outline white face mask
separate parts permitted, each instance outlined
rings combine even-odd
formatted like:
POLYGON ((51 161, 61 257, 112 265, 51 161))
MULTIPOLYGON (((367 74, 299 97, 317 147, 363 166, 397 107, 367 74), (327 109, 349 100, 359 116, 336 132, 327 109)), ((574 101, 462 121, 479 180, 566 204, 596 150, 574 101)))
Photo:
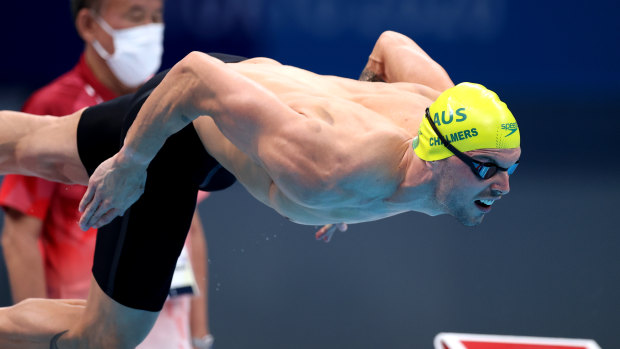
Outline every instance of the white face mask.
POLYGON ((161 64, 161 57, 163 53, 163 37, 164 25, 161 23, 155 23, 143 25, 125 29, 115 30, 102 18, 94 14, 96 20, 99 24, 108 34, 112 36, 114 45, 114 54, 108 53, 96 39, 92 44, 96 52, 107 62, 108 66, 121 83, 128 87, 134 88, 139 86, 152 76, 159 68, 161 64))

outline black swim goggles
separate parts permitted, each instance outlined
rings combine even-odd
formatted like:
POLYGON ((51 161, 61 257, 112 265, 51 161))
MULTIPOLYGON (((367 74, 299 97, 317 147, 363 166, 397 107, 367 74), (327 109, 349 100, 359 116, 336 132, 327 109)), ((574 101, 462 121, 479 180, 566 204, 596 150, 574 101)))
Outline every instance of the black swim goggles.
POLYGON ((439 131, 431 118, 429 108, 426 108, 426 112, 425 116, 431 126, 444 146, 462 161, 469 166, 474 174, 480 178, 485 180, 491 178, 499 171, 505 171, 508 175, 512 175, 518 166, 520 161, 518 161, 508 168, 501 167, 491 162, 482 162, 475 160, 471 157, 463 153, 450 144, 439 131))

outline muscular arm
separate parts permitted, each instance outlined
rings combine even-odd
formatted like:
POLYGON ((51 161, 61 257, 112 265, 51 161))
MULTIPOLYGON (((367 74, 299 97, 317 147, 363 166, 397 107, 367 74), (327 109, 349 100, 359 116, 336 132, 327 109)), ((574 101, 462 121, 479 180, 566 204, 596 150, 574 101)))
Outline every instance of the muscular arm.
POLYGON ((389 83, 400 82, 405 82, 418 83, 432 88, 438 91, 442 91, 454 85, 445 70, 429 56, 411 39, 404 35, 391 31, 386 31, 379 37, 369 58, 368 62, 361 75, 360 80, 369 81, 384 81, 389 83))
POLYGON ((219 60, 199 52, 192 52, 175 66, 144 104, 128 133, 122 151, 131 156, 133 162, 150 162, 168 137, 175 133, 200 116, 206 115, 211 117, 225 136, 244 152, 250 155, 255 155, 257 138, 265 128, 278 125, 282 120, 277 114, 294 113, 290 108, 278 100, 276 96, 256 83, 235 71, 219 60))
POLYGON ((15 209, 6 208, 4 226, 2 232, 2 243, 7 269, 9 276, 13 302, 17 303, 27 298, 46 298, 45 279, 42 257, 38 245, 38 241, 42 227, 42 221, 35 217, 27 215, 15 209))
POLYGON ((282 102, 272 93, 256 83, 240 74, 222 62, 205 54, 195 52, 190 54, 172 68, 160 85, 156 88, 143 105, 127 135, 124 145, 119 153, 102 164, 90 179, 89 188, 80 206, 84 214, 80 223, 83 229, 90 226, 98 227, 108 222, 117 215, 121 214, 139 197, 146 178, 146 168, 169 136, 180 130, 201 115, 209 115, 224 135, 238 148, 255 161, 259 161, 259 138, 266 137, 267 130, 275 128, 290 120, 290 114, 298 115, 282 102))

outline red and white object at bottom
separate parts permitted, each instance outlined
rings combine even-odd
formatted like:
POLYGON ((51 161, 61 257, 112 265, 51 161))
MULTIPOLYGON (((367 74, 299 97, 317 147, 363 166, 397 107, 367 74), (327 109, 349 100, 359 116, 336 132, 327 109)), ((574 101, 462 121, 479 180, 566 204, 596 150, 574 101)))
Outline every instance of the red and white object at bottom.
POLYGON ((539 337, 510 336, 500 335, 467 334, 461 333, 439 333, 434 340, 434 345, 435 349, 601 349, 594 340, 581 339, 549 338, 539 337))

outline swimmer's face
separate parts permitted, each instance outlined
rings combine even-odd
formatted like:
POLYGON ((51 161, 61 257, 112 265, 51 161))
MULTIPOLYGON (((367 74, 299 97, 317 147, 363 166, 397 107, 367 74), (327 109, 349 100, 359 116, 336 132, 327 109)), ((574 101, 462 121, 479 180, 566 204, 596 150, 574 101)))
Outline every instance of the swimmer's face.
MULTIPOLYGON (((490 212, 494 202, 500 199, 510 191, 509 176, 505 171, 499 171, 491 178, 483 180, 476 176, 466 164, 454 156, 436 162, 439 178, 436 189, 435 196, 444 212, 453 216, 460 222, 468 226, 473 226, 481 223, 486 213, 490 212)), ((485 149, 466 152, 466 154, 481 162, 490 162, 506 169, 519 160, 521 152, 520 148, 514 149, 485 149)))

